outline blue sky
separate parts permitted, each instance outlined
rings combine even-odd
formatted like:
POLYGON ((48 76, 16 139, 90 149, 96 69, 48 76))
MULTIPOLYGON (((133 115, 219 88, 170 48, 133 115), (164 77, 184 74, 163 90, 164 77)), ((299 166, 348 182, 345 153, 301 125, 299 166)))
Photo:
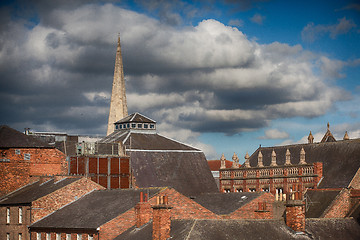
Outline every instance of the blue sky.
POLYGON ((259 145, 270 146, 305 142, 310 129, 318 142, 325 132, 327 121, 336 138, 341 139, 347 130, 351 139, 360 137, 359 77, 360 73, 360 4, 356 1, 234 1, 163 1, 159 0, 117 1, 39 1, 5 1, 0 4, 0 83, 1 113, 0 122, 22 131, 26 126, 36 131, 62 131, 72 134, 105 135, 107 121, 117 36, 120 31, 127 90, 129 112, 140 112, 156 120, 160 133, 200 148, 205 152, 208 159, 219 159, 223 152, 229 160, 235 151, 241 160, 247 151, 251 154, 259 145))

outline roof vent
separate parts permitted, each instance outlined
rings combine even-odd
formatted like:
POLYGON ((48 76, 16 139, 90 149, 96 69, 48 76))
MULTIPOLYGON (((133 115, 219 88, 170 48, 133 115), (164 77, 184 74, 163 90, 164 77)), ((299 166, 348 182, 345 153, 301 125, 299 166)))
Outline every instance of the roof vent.
POLYGON ((247 196, 242 196, 241 199, 243 200, 247 199, 247 196))

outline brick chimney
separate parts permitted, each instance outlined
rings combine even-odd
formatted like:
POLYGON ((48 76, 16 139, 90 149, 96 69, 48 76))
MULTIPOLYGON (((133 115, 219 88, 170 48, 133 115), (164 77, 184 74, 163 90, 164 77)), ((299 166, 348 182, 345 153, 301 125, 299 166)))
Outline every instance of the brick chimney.
POLYGON ((138 228, 150 221, 152 211, 150 203, 148 201, 148 196, 147 194, 143 194, 143 192, 140 192, 140 201, 135 207, 136 226, 138 228))
POLYGON ((170 208, 171 209, 172 208, 168 203, 168 197, 166 196, 157 196, 157 201, 156 205, 152 206, 153 210, 153 233, 152 231, 153 240, 165 240, 169 238, 170 238, 171 216, 170 208))
POLYGON ((299 185, 294 185, 293 189, 296 191, 292 192, 292 196, 289 196, 286 205, 285 215, 286 225, 296 232, 304 232, 305 230, 305 206, 303 201, 302 198, 301 186, 299 185))

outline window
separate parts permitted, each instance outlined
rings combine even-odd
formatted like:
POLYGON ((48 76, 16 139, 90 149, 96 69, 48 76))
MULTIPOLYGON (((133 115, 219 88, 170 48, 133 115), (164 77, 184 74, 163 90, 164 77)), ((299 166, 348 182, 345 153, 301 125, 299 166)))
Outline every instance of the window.
POLYGON ((6 223, 9 224, 10 224, 10 209, 8 206, 6 209, 6 223))
POLYGON ((137 123, 137 128, 142 128, 142 124, 140 122, 138 125, 137 123))
POLYGON ((27 153, 25 153, 24 156, 24 160, 30 160, 31 158, 31 154, 27 153))
POLYGON ((127 126, 127 128, 130 128, 130 123, 128 123, 127 126))
POLYGON ((51 237, 50 233, 46 233, 46 240, 50 240, 51 238, 51 237))
POLYGON ((136 124, 134 123, 132 123, 131 126, 132 128, 136 128, 136 124))
POLYGON ((10 233, 6 233, 6 240, 10 240, 10 233))
POLYGON ((22 233, 19 233, 18 236, 18 240, 22 240, 22 233))
POLYGON ((19 207, 19 224, 22 224, 23 222, 23 211, 22 207, 19 207))
POLYGON ((61 234, 60 233, 56 233, 56 240, 61 240, 61 234))
POLYGON ((66 234, 66 240, 71 240, 71 234, 66 234))
POLYGON ((91 233, 88 237, 88 240, 93 240, 93 235, 91 233))
POLYGON ((148 128, 148 124, 144 124, 144 128, 147 129, 148 128))
POLYGON ((77 234, 77 240, 82 240, 82 234, 77 234))
POLYGON ((154 124, 150 124, 150 128, 153 129, 154 129, 154 124))
POLYGON ((41 233, 36 233, 36 236, 37 240, 41 240, 41 233))
POLYGON ((115 129, 118 129, 119 126, 117 125, 115 125, 115 129))
POLYGON ((15 154, 20 155, 21 152, 20 149, 15 149, 15 154))

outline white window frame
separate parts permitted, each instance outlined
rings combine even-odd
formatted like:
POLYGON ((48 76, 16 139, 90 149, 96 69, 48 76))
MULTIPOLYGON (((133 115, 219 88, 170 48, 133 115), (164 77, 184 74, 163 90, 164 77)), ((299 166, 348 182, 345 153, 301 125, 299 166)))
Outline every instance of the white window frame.
POLYGON ((66 240, 71 240, 71 234, 66 234, 66 240))
POLYGON ((50 233, 46 233, 46 240, 51 240, 51 234, 50 233))
POLYGON ((61 233, 56 233, 56 240, 61 240, 61 233))
POLYGON ((19 224, 22 224, 23 222, 23 208, 21 207, 19 207, 19 217, 18 215, 19 219, 18 218, 19 222, 18 220, 19 224))
POLYGON ((10 233, 6 233, 6 240, 10 240, 10 233))
POLYGON ((19 233, 18 236, 18 240, 22 240, 22 233, 19 233))
POLYGON ((82 240, 82 234, 77 234, 77 240, 82 240))
POLYGON ((31 160, 31 154, 29 153, 24 153, 24 160, 28 160, 27 161, 31 160))
POLYGON ((37 232, 39 233, 36 233, 37 240, 41 240, 41 233, 37 232))
POLYGON ((10 224, 10 207, 7 207, 6 210, 6 224, 10 224))
POLYGON ((93 240, 94 239, 92 234, 89 234, 88 236, 88 240, 93 240))

